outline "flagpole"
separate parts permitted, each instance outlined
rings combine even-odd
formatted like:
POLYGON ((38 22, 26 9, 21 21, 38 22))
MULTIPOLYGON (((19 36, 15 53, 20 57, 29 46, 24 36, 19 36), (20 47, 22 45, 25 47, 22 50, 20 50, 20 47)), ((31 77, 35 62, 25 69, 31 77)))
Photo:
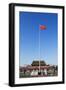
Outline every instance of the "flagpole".
POLYGON ((47 28, 43 25, 40 26, 39 24, 39 75, 41 75, 40 69, 41 63, 40 64, 41 59, 40 50, 40 31, 43 30, 45 30, 47 28), (42 30, 40 30, 40 29, 41 29, 42 30))
POLYGON ((39 28, 39 73, 40 71, 40 26, 39 28))

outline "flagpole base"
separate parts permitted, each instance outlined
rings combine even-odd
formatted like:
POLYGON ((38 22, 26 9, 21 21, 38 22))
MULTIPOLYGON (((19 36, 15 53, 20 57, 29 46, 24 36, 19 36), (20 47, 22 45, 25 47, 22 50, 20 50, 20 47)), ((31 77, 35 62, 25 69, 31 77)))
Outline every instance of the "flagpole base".
POLYGON ((38 75, 41 75, 41 72, 38 72, 38 75))

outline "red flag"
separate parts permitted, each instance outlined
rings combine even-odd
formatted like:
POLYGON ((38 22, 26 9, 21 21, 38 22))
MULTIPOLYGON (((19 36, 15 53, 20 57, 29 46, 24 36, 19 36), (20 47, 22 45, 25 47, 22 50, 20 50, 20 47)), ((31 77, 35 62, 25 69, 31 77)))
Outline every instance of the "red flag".
POLYGON ((46 26, 45 25, 41 25, 39 26, 40 30, 46 30, 46 26))

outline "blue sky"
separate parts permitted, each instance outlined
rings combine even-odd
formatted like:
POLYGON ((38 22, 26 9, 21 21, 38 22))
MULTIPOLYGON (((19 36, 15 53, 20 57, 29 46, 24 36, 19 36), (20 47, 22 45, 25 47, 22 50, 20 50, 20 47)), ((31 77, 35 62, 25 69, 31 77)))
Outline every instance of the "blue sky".
POLYGON ((31 64, 33 60, 39 60, 39 30, 40 32, 40 56, 41 60, 43 60, 48 64, 53 64, 57 65, 58 64, 58 60, 57 57, 58 57, 57 53, 58 45, 57 41, 58 39, 57 40, 58 36, 58 25, 57 27, 58 21, 57 22, 58 18, 58 17, 56 13, 44 13, 28 12, 20 12, 19 16, 19 20, 20 24, 19 29, 20 30, 19 33, 19 53, 20 65, 29 64, 31 64), (40 30, 39 25, 44 25, 46 26, 46 30, 40 30))

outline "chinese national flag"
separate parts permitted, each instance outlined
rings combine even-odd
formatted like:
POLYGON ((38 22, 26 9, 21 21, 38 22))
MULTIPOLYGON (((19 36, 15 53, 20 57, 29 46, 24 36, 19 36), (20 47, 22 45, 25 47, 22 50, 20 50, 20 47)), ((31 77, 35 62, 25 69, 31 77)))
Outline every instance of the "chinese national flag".
POLYGON ((39 26, 40 30, 46 30, 46 26, 45 25, 41 25, 39 26))

